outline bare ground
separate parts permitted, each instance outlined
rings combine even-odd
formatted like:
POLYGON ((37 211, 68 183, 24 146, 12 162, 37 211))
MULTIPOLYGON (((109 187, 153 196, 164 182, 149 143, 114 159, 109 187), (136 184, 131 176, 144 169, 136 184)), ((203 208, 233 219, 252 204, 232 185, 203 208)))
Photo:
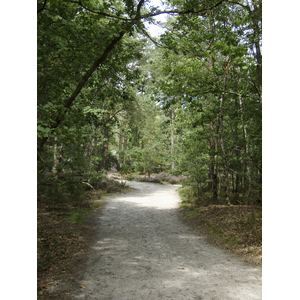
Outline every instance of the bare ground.
POLYGON ((101 213, 94 213, 82 231, 83 237, 86 232, 91 238, 91 247, 87 247, 86 254, 78 254, 78 260, 76 266, 70 266, 68 271, 52 283, 48 283, 43 295, 39 295, 41 299, 170 299, 239 299, 243 300, 252 299, 261 299, 261 268, 245 263, 231 254, 227 253, 207 242, 203 235, 191 227, 181 222, 182 214, 178 208, 179 197, 176 191, 177 186, 134 182, 129 184, 135 189, 125 194, 121 193, 110 196, 105 207, 101 213))

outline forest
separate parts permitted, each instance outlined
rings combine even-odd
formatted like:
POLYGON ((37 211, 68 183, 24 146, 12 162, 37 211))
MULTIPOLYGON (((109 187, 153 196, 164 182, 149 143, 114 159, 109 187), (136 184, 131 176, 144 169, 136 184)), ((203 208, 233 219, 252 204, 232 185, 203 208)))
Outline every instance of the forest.
POLYGON ((63 203, 80 199, 86 191, 100 189, 109 183, 106 177, 107 170, 114 168, 127 179, 137 178, 155 182, 167 174, 174 182, 181 181, 192 202, 197 204, 262 205, 262 22, 261 18, 262 4, 260 0, 222 0, 184 1, 178 0, 162 1, 160 6, 146 0, 65 0, 38 0, 37 5, 37 151, 38 201, 63 203), (148 28, 150 23, 164 30, 160 36, 152 36, 148 28), (165 22, 158 21, 155 17, 165 15, 165 22))
POLYGON ((44 292, 54 279, 73 275, 71 265, 80 265, 79 259, 87 250, 96 233, 85 219, 85 214, 94 209, 101 209, 105 203, 92 201, 102 198, 106 193, 120 191, 125 188, 123 180, 175 184, 180 184, 181 207, 189 210, 191 226, 205 225, 207 233, 214 236, 214 242, 224 244, 227 249, 261 264, 262 174, 262 0, 169 0, 161 1, 139 0, 37 0, 37 242, 38 298, 47 299, 44 292), (107 175, 112 171, 120 177, 118 181, 107 175), (158 28, 161 34, 155 34, 153 28, 158 28))

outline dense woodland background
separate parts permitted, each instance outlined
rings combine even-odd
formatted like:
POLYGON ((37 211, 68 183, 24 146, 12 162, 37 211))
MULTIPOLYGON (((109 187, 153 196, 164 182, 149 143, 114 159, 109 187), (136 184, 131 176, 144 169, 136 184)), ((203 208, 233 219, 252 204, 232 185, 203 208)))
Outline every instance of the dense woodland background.
POLYGON ((107 169, 114 167, 123 174, 139 174, 151 179, 155 174, 163 172, 184 178, 184 184, 197 203, 204 199, 210 203, 246 204, 261 203, 262 177, 262 56, 261 44, 262 26, 261 15, 262 5, 260 0, 214 1, 164 1, 165 5, 160 7, 153 6, 150 1, 133 1, 70 0, 64 1, 47 0, 38 2, 37 27, 38 65, 37 99, 38 109, 38 192, 39 200, 47 196, 61 202, 64 194, 77 198, 87 189, 100 188, 107 169), (154 17, 163 13, 169 17, 163 25, 165 32, 158 38, 150 35, 146 27, 148 23, 156 23, 154 17))

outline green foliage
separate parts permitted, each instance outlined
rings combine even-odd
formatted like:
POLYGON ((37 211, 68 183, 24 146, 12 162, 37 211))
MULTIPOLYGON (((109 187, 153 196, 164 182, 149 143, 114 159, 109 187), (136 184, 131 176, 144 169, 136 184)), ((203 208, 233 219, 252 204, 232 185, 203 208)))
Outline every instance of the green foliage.
POLYGON ((160 42, 164 47, 155 47, 139 34, 145 29, 139 15, 157 12, 156 7, 147 8, 143 2, 140 13, 136 1, 103 1, 85 1, 77 3, 73 1, 51 1, 46 3, 38 1, 38 23, 37 62, 38 76, 38 121, 37 130, 38 144, 44 145, 38 156, 39 189, 55 201, 65 201, 66 194, 79 199, 88 186, 83 181, 98 189, 102 185, 104 171, 114 167, 123 173, 136 172, 149 175, 165 171, 175 175, 186 174, 187 183, 196 193, 197 201, 219 203, 230 197, 235 204, 241 203, 241 197, 261 202, 261 56, 261 1, 244 5, 226 2, 199 14, 193 13, 211 7, 212 1, 167 1, 170 5, 188 13, 170 16, 167 25, 170 29, 161 36, 160 42), (90 74, 76 95, 78 89, 87 72, 107 50, 107 55, 100 65, 90 74), (175 110, 175 122, 171 115, 171 108, 175 110), (117 39, 117 43, 110 47, 111 43, 117 39), (70 101, 75 92, 75 100, 70 101))
POLYGON ((85 219, 85 214, 91 210, 91 208, 85 208, 87 209, 82 209, 78 210, 70 215, 60 215, 58 216, 65 217, 66 217, 69 223, 75 224, 79 224, 83 222, 85 219))

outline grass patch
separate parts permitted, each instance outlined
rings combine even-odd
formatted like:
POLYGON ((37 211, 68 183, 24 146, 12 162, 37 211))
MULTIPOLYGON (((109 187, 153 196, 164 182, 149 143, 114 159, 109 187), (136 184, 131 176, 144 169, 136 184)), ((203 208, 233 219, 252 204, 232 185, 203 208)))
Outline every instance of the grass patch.
POLYGON ((103 202, 97 202, 99 203, 95 203, 91 206, 94 208, 97 208, 102 207, 106 204, 103 202))
POLYGON ((95 204, 91 204, 91 207, 83 209, 75 210, 71 210, 74 211, 70 214, 57 214, 58 217, 62 217, 67 219, 67 222, 74 224, 79 224, 83 222, 85 220, 86 216, 85 214, 92 210, 92 208, 102 207, 105 204, 103 203, 93 203, 95 204))
POLYGON ((193 208, 190 204, 183 202, 182 201, 179 205, 179 207, 184 209, 193 210, 193 208))
POLYGON ((241 243, 241 239, 240 241, 237 237, 234 236, 232 236, 226 239, 226 245, 233 245, 241 243))

